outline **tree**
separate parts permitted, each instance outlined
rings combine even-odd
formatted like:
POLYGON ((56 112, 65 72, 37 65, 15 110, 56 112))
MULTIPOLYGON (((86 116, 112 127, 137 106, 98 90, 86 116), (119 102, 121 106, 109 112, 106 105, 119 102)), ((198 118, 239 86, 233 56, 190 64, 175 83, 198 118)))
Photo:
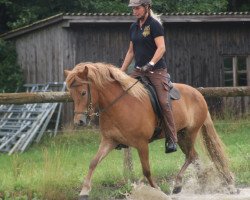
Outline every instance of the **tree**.
POLYGON ((249 11, 250 9, 250 0, 229 0, 228 7, 228 11, 249 11))
POLYGON ((71 12, 87 12, 91 13, 100 12, 129 12, 129 7, 128 9, 127 4, 120 0, 105 0, 107 1, 99 0, 52 0, 54 1, 48 0, 42 0, 44 1, 36 0, 0 0, 0 3, 1 19, 5 19, 0 22, 3 28, 0 32, 3 32, 12 29, 18 28, 22 26, 26 25, 38 20, 60 13, 71 12))
POLYGON ((174 0, 176 1, 170 0, 163 1, 161 0, 155 0, 153 6, 154 4, 154 8, 158 11, 157 12, 167 13, 165 12, 219 12, 226 11, 227 9, 228 0, 174 0))
MULTIPOLYGON (((104 13, 118 12, 120 13, 125 12, 127 13, 132 11, 128 8, 128 4, 129 0, 60 0, 0 0, 0 33, 26 25, 38 20, 60 13, 71 12, 82 12, 97 13, 95 12, 104 13)), ((153 9, 158 13, 181 12, 214 12, 237 11, 250 11, 250 0, 153 0, 153 9)))
POLYGON ((17 88, 23 85, 23 75, 19 65, 17 63, 17 58, 15 48, 13 44, 12 43, 1 40, 0 41, 0 88, 0 92, 15 92, 17 88))
POLYGON ((3 32, 8 29, 7 24, 7 23, 9 20, 9 18, 6 12, 6 7, 9 2, 10 1, 4 0, 0 0, 0 33, 3 32))

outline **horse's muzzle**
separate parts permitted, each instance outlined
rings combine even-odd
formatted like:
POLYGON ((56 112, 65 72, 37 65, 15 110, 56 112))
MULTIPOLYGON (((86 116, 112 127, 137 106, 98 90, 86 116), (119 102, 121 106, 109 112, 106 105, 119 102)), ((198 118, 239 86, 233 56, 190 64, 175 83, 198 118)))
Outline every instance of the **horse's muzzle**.
POLYGON ((75 114, 74 119, 74 125, 77 126, 87 126, 87 118, 85 114, 75 114))

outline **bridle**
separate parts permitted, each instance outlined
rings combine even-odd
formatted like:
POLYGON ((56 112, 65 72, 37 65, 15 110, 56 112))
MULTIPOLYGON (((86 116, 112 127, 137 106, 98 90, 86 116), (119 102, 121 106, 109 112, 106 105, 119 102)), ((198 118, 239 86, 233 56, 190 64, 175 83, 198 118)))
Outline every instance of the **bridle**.
POLYGON ((81 81, 82 84, 87 84, 87 92, 88 96, 87 105, 87 111, 83 112, 78 112, 74 111, 74 114, 84 114, 91 118, 94 116, 100 116, 100 114, 106 111, 122 98, 124 96, 125 96, 130 89, 140 81, 138 80, 134 83, 128 88, 118 97, 114 100, 107 106, 104 108, 98 110, 100 111, 94 112, 93 111, 94 109, 92 100, 91 89, 91 83, 92 83, 88 78, 88 81, 81 81))
MULTIPOLYGON (((87 92, 88 96, 87 103, 88 107, 87 105, 87 111, 83 112, 74 111, 74 114, 84 114, 90 117, 94 116, 94 115, 98 116, 98 114, 96 113, 92 113, 92 112, 94 109, 92 99, 91 90, 90 88, 91 82, 90 80, 86 81, 83 81, 78 78, 77 77, 75 78, 80 80, 76 80, 79 81, 82 85, 87 84, 87 92)), ((73 87, 76 87, 81 85, 73 85, 73 87)))

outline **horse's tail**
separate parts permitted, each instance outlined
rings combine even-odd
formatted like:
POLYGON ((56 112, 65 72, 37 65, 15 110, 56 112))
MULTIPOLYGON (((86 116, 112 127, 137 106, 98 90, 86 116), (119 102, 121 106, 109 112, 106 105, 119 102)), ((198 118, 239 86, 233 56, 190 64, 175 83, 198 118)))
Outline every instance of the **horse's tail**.
POLYGON ((215 165, 220 174, 224 177, 226 181, 229 185, 233 185, 234 183, 232 175, 229 169, 229 165, 227 156, 225 153, 224 149, 224 145, 219 136, 217 133, 212 120, 209 112, 208 111, 207 117, 203 125, 202 131, 203 141, 204 144, 208 152, 211 159, 215 165))

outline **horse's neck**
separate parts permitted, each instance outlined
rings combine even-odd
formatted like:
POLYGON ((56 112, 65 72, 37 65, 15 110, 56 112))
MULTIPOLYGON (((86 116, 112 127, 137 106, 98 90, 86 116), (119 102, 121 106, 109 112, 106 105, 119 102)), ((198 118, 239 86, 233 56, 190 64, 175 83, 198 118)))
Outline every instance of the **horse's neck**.
POLYGON ((98 103, 100 108, 103 109, 107 108, 109 106, 121 96, 124 92, 120 85, 117 83, 109 83, 103 88, 98 90, 99 95, 99 103, 98 103))

